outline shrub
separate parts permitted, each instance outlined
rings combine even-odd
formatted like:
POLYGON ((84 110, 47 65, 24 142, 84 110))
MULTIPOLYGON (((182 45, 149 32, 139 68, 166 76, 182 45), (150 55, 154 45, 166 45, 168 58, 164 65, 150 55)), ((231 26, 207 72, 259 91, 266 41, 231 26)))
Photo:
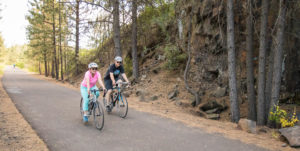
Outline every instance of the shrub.
POLYGON ((274 106, 274 108, 277 109, 273 112, 270 112, 269 120, 275 124, 280 124, 282 128, 287 127, 293 127, 295 123, 297 123, 299 120, 297 118, 295 110, 292 116, 293 117, 288 117, 286 111, 282 109, 277 105, 274 106))
POLYGON ((130 57, 126 57, 124 60, 124 64, 123 64, 125 72, 127 76, 128 77, 132 76, 133 71, 131 70, 133 70, 132 67, 132 61, 130 57))
POLYGON ((179 50, 177 46, 169 44, 164 48, 164 53, 166 57, 166 61, 167 61, 165 65, 166 65, 167 69, 171 70, 175 70, 180 68, 181 66, 179 65, 183 65, 185 62, 187 58, 187 55, 179 50))

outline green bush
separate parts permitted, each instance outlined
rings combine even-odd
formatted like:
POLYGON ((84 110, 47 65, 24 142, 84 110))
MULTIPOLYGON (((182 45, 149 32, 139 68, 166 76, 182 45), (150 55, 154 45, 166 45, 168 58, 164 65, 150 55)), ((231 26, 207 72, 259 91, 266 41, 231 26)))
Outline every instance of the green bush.
POLYGON ((165 64, 167 68, 167 69, 171 70, 175 70, 180 68, 186 61, 187 57, 187 55, 179 50, 177 46, 171 44, 167 44, 169 45, 166 45, 164 49, 164 53, 166 57, 166 64, 165 64))
POLYGON ((24 63, 23 62, 19 62, 15 64, 17 65, 16 66, 22 69, 24 68, 24 63))
POLYGON ((39 70, 37 66, 29 66, 28 69, 30 72, 37 72, 35 73, 39 72, 39 70))
POLYGON ((172 22, 175 20, 175 8, 174 3, 163 3, 163 4, 157 7, 153 7, 149 6, 145 7, 144 11, 139 15, 138 23, 142 31, 150 30, 153 29, 148 27, 152 27, 148 25, 156 25, 161 31, 164 36, 166 36, 167 41, 169 38, 169 34, 167 31, 167 26, 172 22))
POLYGON ((124 61, 124 66, 123 64, 125 72, 128 77, 131 77, 133 73, 132 69, 133 71, 132 66, 132 61, 130 57, 126 57, 124 61))

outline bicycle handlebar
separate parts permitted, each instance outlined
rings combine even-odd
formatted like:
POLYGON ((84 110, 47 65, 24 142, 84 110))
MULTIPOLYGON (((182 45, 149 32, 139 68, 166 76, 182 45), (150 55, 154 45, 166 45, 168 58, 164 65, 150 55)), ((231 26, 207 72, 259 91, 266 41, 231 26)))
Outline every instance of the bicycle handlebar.
POLYGON ((118 84, 124 84, 125 85, 129 84, 129 82, 125 82, 119 81, 115 83, 118 84))

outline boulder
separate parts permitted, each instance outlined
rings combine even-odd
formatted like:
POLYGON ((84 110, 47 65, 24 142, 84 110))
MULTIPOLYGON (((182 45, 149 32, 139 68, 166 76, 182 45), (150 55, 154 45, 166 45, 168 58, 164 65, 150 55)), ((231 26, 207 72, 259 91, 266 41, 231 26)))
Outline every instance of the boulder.
POLYGON ((149 98, 151 99, 149 100, 153 101, 158 100, 158 96, 155 95, 149 98))
POLYGON ((177 96, 179 92, 176 88, 175 90, 174 90, 170 92, 169 91, 168 98, 168 99, 172 99, 176 97, 177 97, 177 96))
POLYGON ((142 75, 141 77, 141 81, 143 81, 148 77, 146 75, 142 75))
POLYGON ((136 96, 140 97, 139 98, 139 101, 145 102, 146 100, 146 96, 149 94, 144 90, 139 89, 139 90, 136 91, 136 96))
POLYGON ((158 55, 158 59, 156 60, 163 61, 164 61, 166 57, 163 55, 158 55))
POLYGON ((210 114, 215 113, 220 109, 216 108, 214 109, 213 109, 205 111, 205 113, 210 114))
POLYGON ((215 97, 222 97, 226 95, 227 88, 226 87, 220 88, 222 87, 218 87, 211 95, 215 97))
POLYGON ((123 92, 123 96, 128 97, 130 97, 130 92, 123 92))
POLYGON ((208 119, 218 120, 220 118, 220 114, 207 114, 206 117, 208 119))
POLYGON ((182 102, 178 100, 175 102, 176 107, 177 106, 181 106, 182 104, 182 102))
POLYGON ((146 101, 145 95, 140 95, 139 97, 139 101, 143 102, 147 102, 146 101))
POLYGON ((136 96, 146 95, 147 93, 145 90, 139 89, 137 90, 136 91, 136 96))
POLYGON ((288 141, 290 145, 290 146, 295 147, 300 147, 300 126, 293 126, 295 127, 291 127, 279 129, 279 131, 288 141))
POLYGON ((240 119, 238 123, 237 127, 244 131, 251 133, 256 134, 256 122, 251 120, 245 119, 240 119))
POLYGON ((201 110, 206 111, 211 110, 217 108, 218 108, 219 111, 223 111, 223 110, 227 109, 227 104, 226 106, 225 100, 223 100, 220 102, 221 101, 217 102, 216 100, 213 100, 209 101, 203 105, 201 106, 200 107, 201 110))

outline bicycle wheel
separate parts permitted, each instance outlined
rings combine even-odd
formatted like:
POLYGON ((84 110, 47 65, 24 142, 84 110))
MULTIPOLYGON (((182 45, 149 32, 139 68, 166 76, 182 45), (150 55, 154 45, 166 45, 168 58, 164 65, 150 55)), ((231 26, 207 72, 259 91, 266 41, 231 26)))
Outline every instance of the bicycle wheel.
POLYGON ((80 105, 80 112, 82 118, 83 116, 83 110, 82 106, 83 102, 83 98, 81 96, 80 105))
POLYGON ((117 105, 117 109, 120 117, 125 118, 127 116, 128 110, 128 103, 126 97, 121 94, 120 93, 120 98, 118 99, 116 103, 117 105))
POLYGON ((94 105, 93 111, 94 123, 96 127, 98 130, 102 130, 102 129, 104 125, 104 113, 102 108, 99 102, 97 100, 96 103, 94 105))

